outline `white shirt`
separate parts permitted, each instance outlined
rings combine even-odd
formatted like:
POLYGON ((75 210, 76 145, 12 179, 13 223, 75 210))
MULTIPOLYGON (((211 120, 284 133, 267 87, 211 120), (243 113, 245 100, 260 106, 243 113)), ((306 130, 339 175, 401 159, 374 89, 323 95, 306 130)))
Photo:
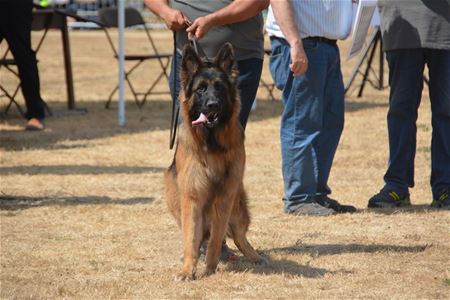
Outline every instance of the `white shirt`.
MULTIPOLYGON (((294 16, 301 38, 312 37, 323 37, 334 40, 345 39, 349 36, 351 30, 353 14, 352 9, 352 0, 292 0, 290 1, 294 11, 294 16)), ((284 38, 284 36, 275 20, 271 7, 269 7, 266 23, 266 30, 270 36, 284 38)))

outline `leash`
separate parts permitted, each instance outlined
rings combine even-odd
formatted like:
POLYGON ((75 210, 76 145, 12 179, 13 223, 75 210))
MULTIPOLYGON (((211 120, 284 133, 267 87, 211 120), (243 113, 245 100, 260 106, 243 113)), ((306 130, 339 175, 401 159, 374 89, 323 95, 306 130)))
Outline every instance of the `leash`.
MULTIPOLYGON (((169 143, 169 149, 172 150, 175 142, 176 136, 178 119, 179 115, 180 107, 177 103, 178 98, 176 94, 177 57, 176 33, 176 31, 173 31, 173 62, 174 68, 173 72, 174 79, 173 77, 172 88, 173 91, 172 96, 172 108, 171 121, 169 143)), ((194 48, 196 54, 200 56, 200 52, 202 52, 205 61, 208 65, 212 65, 210 61, 201 47, 198 43, 197 39, 194 37, 190 42, 194 48)))
POLYGON ((176 34, 176 31, 173 31, 173 64, 174 68, 173 72, 172 93, 172 106, 171 125, 170 129, 169 150, 173 149, 174 142, 175 142, 177 127, 179 112, 180 108, 176 104, 178 99, 176 92, 176 79, 177 69, 176 71, 177 65, 176 61, 177 59, 176 34))
POLYGON ((209 59, 202 47, 200 45, 195 37, 193 37, 191 41, 190 39, 190 42, 194 48, 194 50, 199 57, 203 57, 202 60, 202 61, 208 65, 211 65, 212 63, 209 59))

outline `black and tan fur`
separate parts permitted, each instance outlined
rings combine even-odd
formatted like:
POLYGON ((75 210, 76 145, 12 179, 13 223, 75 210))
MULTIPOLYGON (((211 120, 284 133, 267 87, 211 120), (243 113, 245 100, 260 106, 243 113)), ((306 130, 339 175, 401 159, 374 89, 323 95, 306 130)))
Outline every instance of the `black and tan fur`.
POLYGON ((190 45, 184 48, 180 75, 182 86, 180 99, 182 122, 173 163, 165 173, 166 196, 169 209, 182 230, 184 249, 183 266, 175 278, 179 280, 190 280, 195 278, 196 267, 199 256, 199 248, 205 237, 209 234, 206 257, 206 265, 205 276, 214 273, 217 268, 222 242, 226 234, 232 238, 240 251, 253 262, 263 262, 264 260, 254 249, 247 240, 246 235, 250 221, 243 181, 245 161, 244 134, 238 119, 240 103, 237 87, 238 70, 235 63, 233 50, 231 44, 225 44, 212 64, 203 63, 190 45), (192 126, 192 122, 203 112, 209 118, 207 123, 197 126, 192 126))

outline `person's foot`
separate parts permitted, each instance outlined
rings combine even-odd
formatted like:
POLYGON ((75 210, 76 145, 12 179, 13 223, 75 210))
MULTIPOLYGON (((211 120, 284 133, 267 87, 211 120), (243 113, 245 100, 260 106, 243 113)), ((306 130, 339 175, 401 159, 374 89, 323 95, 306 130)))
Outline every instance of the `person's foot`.
MULTIPOLYGON (((229 262, 234 261, 238 258, 237 257, 234 251, 228 247, 225 240, 224 240, 222 244, 221 253, 219 257, 219 261, 224 262, 229 262)), ((200 259, 204 260, 206 256, 207 249, 208 239, 205 239, 201 245, 200 250, 200 259)))
POLYGON ((234 251, 227 246, 226 241, 223 241, 222 247, 221 250, 221 254, 219 258, 220 261, 225 262, 235 261, 237 258, 237 257, 234 251))
POLYGON ((431 204, 431 207, 435 208, 444 209, 450 209, 450 187, 446 187, 437 197, 438 198, 434 198, 431 204))
POLYGON ((325 196, 318 198, 316 201, 323 206, 332 209, 338 213, 352 213, 356 212, 356 208, 354 206, 341 204, 337 201, 328 197, 329 196, 325 196))
POLYGON ((382 189, 379 193, 370 198, 368 202, 368 208, 389 208, 409 206, 411 205, 409 195, 409 193, 401 194, 391 190, 386 189, 382 189))
POLYGON ((294 207, 287 211, 288 214, 299 215, 324 216, 327 216, 338 213, 334 209, 327 207, 326 207, 322 205, 317 202, 310 202, 308 203, 302 203, 298 204, 294 207))
POLYGON ((37 118, 32 118, 28 120, 26 124, 25 129, 29 131, 41 131, 45 129, 45 125, 44 125, 43 121, 37 118))

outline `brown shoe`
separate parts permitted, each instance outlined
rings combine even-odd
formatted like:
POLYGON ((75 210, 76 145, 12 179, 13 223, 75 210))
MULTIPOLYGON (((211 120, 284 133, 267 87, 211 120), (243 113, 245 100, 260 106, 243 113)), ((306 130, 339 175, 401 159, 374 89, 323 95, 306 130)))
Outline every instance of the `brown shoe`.
POLYGON ((25 127, 26 130, 31 131, 41 131, 45 129, 44 123, 40 120, 36 118, 31 118, 27 123, 25 127))

